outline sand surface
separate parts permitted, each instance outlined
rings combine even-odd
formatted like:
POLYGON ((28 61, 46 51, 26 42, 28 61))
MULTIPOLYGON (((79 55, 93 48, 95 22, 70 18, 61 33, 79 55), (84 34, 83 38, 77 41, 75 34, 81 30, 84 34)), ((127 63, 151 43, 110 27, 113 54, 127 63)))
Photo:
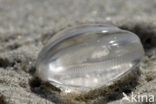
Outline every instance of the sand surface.
MULTIPOLYGON (((33 74, 35 70, 35 64, 38 54, 45 44, 49 38, 50 38, 58 32, 67 27, 83 23, 101 23, 113 25, 131 31, 135 33, 140 37, 146 51, 146 55, 140 67, 141 73, 139 77, 138 83, 132 91, 136 94, 140 93, 143 94, 150 94, 154 95, 156 101, 156 0, 0 0, 0 104, 64 104, 63 100, 57 92, 48 93, 44 94, 40 92, 42 90, 38 90, 40 86, 40 82, 32 82, 35 84, 30 84, 30 80, 33 78, 33 74)), ((87 103, 100 104, 108 103, 113 104, 120 104, 121 98, 115 100, 110 98, 106 98, 102 95, 98 98, 93 100, 85 100, 80 102, 83 104, 87 103), (100 99, 100 102, 95 101, 100 99)), ((67 103, 79 104, 80 101, 70 101, 67 103)), ((131 91, 129 95, 131 97, 131 91)))

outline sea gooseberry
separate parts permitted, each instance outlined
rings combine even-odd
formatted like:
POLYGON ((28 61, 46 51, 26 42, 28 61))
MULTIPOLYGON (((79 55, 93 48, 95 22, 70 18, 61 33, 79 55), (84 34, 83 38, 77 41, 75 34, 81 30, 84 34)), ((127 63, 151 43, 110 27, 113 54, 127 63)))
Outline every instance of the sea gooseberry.
POLYGON ((109 26, 101 24, 83 24, 81 25, 75 26, 64 30, 56 34, 49 40, 45 46, 41 51, 38 57, 37 63, 36 65, 37 69, 36 74, 42 81, 46 81, 66 92, 70 92, 74 89, 80 91, 94 89, 106 85, 111 82, 115 80, 126 73, 131 72, 144 56, 144 50, 140 40, 137 35, 131 32, 117 28, 119 27, 109 26))

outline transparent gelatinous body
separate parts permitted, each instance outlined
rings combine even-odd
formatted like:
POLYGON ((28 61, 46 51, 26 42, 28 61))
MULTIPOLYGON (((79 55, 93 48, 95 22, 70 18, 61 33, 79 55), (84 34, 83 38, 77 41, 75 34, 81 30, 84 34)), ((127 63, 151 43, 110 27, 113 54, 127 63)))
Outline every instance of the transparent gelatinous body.
POLYGON ((134 34, 130 32, 120 29, 116 27, 103 25, 99 24, 94 24, 90 25, 81 25, 67 29, 53 36, 51 40, 47 44, 40 53, 38 58, 37 65, 37 70, 36 75, 44 81, 47 81, 54 85, 63 89, 64 90, 76 89, 80 90, 96 88, 104 85, 109 83, 117 78, 122 75, 132 70, 138 64, 140 60, 144 55, 144 51, 141 43, 139 38, 134 34))

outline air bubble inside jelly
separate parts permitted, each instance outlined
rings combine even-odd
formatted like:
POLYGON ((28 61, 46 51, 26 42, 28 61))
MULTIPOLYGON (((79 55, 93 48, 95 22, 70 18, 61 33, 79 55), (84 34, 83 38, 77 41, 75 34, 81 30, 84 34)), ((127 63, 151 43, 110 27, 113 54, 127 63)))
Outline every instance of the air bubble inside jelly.
POLYGON ((129 72, 137 65, 144 55, 144 50, 141 43, 139 38, 134 34, 128 31, 122 30, 116 27, 97 24, 93 24, 91 25, 81 25, 70 28, 62 31, 52 37, 44 48, 43 48, 38 57, 37 66, 37 70, 36 74, 41 80, 49 82, 57 87, 59 87, 64 90, 76 89, 80 90, 89 89, 93 89, 107 84, 128 72, 129 72))

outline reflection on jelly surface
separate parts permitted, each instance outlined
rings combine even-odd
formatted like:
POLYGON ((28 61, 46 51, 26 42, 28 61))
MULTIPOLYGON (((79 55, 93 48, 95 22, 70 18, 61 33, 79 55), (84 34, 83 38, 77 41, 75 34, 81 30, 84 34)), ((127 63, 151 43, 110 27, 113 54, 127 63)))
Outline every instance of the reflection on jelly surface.
POLYGON ((36 75, 44 81, 47 81, 54 85, 63 89, 73 88, 81 90, 82 89, 87 89, 96 88, 109 83, 125 73, 131 71, 139 62, 144 55, 144 51, 141 43, 139 38, 134 34, 128 31, 122 30, 116 27, 97 24, 91 25, 81 25, 64 30, 52 37, 47 44, 40 53, 38 58, 37 65, 37 70, 36 75))

